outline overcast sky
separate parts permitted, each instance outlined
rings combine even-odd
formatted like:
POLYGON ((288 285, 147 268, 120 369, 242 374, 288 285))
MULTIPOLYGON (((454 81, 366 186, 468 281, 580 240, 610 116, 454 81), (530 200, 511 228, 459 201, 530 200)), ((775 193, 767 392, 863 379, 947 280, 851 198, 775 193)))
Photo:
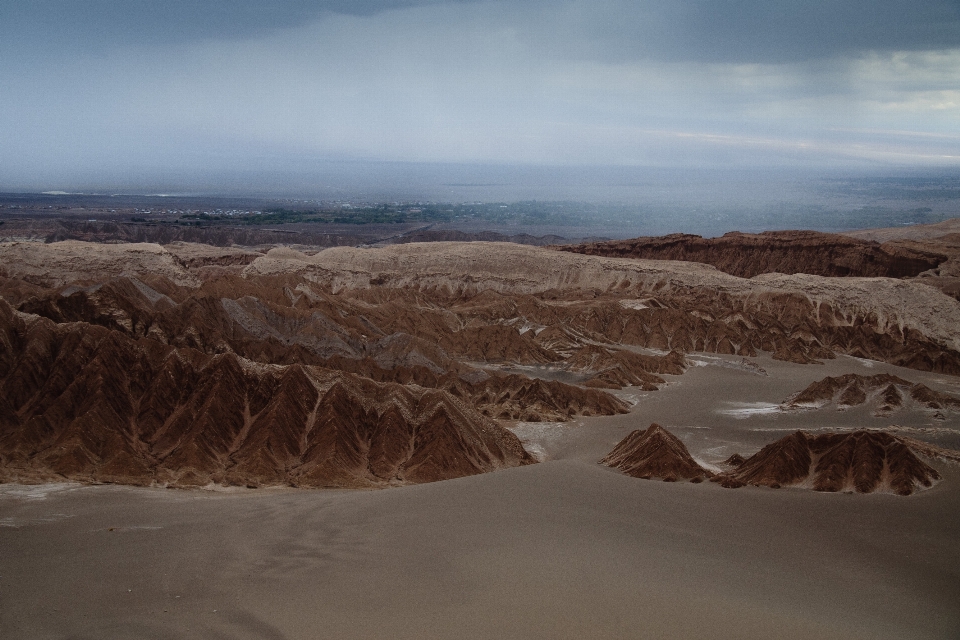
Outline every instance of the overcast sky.
POLYGON ((212 173, 290 167, 311 159, 566 165, 737 166, 960 166, 960 0, 597 0, 488 2, 415 0, 165 0, 0 0, 0 189, 25 185, 50 186, 179 169, 212 173))

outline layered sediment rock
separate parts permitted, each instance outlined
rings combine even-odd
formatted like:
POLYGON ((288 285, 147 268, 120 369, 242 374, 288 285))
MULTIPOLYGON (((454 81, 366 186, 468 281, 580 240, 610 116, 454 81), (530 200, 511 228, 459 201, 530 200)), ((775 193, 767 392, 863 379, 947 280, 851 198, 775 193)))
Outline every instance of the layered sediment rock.
POLYGON ((849 433, 812 434, 798 431, 764 447, 757 453, 736 465, 735 469, 718 475, 713 480, 728 488, 733 488, 751 485, 777 488, 795 486, 809 488, 817 491, 870 493, 876 491, 890 491, 903 496, 931 486, 941 478, 937 471, 921 460, 905 440, 884 432, 861 430, 849 433))
MULTIPOLYGON (((745 280, 693 263, 599 258, 511 244, 468 243, 411 244, 381 249, 336 249, 309 255, 282 248, 260 255, 239 250, 65 243, 49 245, 0 244, 0 295, 7 324, 0 364, 3 469, 17 472, 128 481, 261 483, 369 485, 462 475, 519 463, 524 455, 497 439, 494 420, 563 421, 577 415, 608 415, 627 411, 627 405, 601 389, 632 385, 653 391, 667 374, 682 374, 687 351, 755 356, 761 350, 802 363, 843 353, 929 370, 960 374, 960 307, 955 300, 919 283, 895 280, 768 274, 745 280), (267 435, 286 424, 300 425, 280 444, 267 435), (267 406, 299 416, 268 421, 267 406), (442 441, 420 464, 414 452, 442 441), (379 446, 393 452, 377 463, 369 462, 379 446), (310 428, 325 414, 333 431, 310 428), (246 445, 253 434, 274 445, 246 445), (396 433, 415 433, 407 447, 396 433)), ((893 389, 926 404, 945 401, 922 390, 907 391, 893 389)))
POLYGON ((692 457, 684 444, 675 436, 658 424, 653 423, 644 431, 637 430, 630 433, 608 454, 599 463, 616 468, 633 477, 645 479, 657 478, 670 482, 681 480, 700 482, 713 476, 711 472, 700 466, 692 457))
POLYGON ((505 420, 521 420, 529 422, 554 421, 566 421, 577 415, 587 416, 614 415, 629 412, 629 404, 609 394, 592 389, 584 389, 557 381, 534 379, 515 375, 492 375, 481 381, 471 383, 459 378, 452 381, 449 377, 443 387, 456 395, 464 397, 486 415, 505 420))
POLYGON ((857 406, 870 405, 877 415, 889 414, 912 404, 925 409, 937 411, 948 410, 960 410, 960 399, 953 396, 935 391, 920 383, 915 384, 899 377, 888 374, 879 374, 872 376, 865 376, 858 374, 847 374, 842 376, 828 377, 813 383, 783 403, 783 407, 788 410, 817 409, 831 407, 841 410, 857 406))
POLYGON ((532 461, 514 436, 447 392, 373 381, 351 374, 303 365, 261 365, 229 353, 213 356, 189 349, 179 349, 148 339, 133 339, 117 331, 81 323, 59 323, 15 312, 0 300, 0 399, 0 473, 5 481, 59 478, 140 484, 152 482, 195 485, 212 482, 234 484, 288 484, 300 486, 376 486, 392 483, 425 482, 479 473, 532 461))
POLYGON ((637 386, 647 391, 657 390, 665 380, 657 374, 662 373, 677 375, 682 374, 686 366, 684 355, 673 350, 668 356, 649 356, 621 349, 610 349, 591 344, 578 349, 565 363, 569 370, 579 372, 587 372, 595 374, 586 382, 587 386, 618 389, 628 386, 637 386))
MULTIPOLYGON (((840 352, 923 370, 960 374, 960 304, 935 290, 910 281, 767 274, 746 281, 701 265, 680 262, 619 260, 571 254, 511 244, 437 243, 396 246, 378 250, 332 249, 310 256, 289 250, 273 250, 244 267, 243 277, 228 276, 188 286, 145 273, 122 276, 152 289, 146 297, 166 296, 176 304, 163 310, 164 302, 137 302, 132 310, 104 294, 104 279, 87 287, 47 289, 12 276, 0 282, 0 292, 21 309, 56 319, 102 323, 173 344, 214 352, 229 350, 259 361, 278 361, 291 349, 319 359, 338 355, 361 357, 377 341, 401 333, 434 344, 454 359, 529 363, 559 362, 588 344, 627 345, 677 352, 701 351, 752 356, 761 350, 795 362, 814 362, 840 352)), ((90 285, 99 261, 84 270, 76 263, 66 272, 51 272, 43 282, 60 282, 73 275, 90 285)))
POLYGON ((667 350, 704 351, 752 356, 760 349, 791 359, 828 357, 829 351, 876 359, 918 369, 960 373, 960 338, 953 327, 960 326, 960 304, 938 291, 914 282, 881 278, 825 278, 809 275, 764 274, 747 281, 718 271, 708 266, 682 262, 599 258, 517 245, 435 243, 395 246, 375 251, 339 248, 308 256, 289 251, 272 251, 247 267, 246 274, 298 273, 310 281, 329 283, 335 291, 383 290, 417 291, 425 297, 444 296, 457 301, 491 292, 518 299, 529 323, 548 328, 562 323, 585 336, 601 336, 605 341, 667 350), (528 302, 536 295, 538 304, 528 302))
POLYGON ((115 245, 100 245, 76 241, 67 241, 48 244, 25 242, 0 243, 0 275, 24 280, 45 287, 59 287, 73 283, 89 283, 103 280, 110 276, 146 274, 165 277, 174 283, 186 286, 196 286, 199 280, 185 268, 173 254, 159 245, 150 243, 115 245))
POLYGON ((894 227, 890 228, 855 231, 845 234, 861 239, 883 242, 887 245, 903 246, 907 249, 939 253, 947 256, 947 260, 939 264, 935 269, 931 269, 918 275, 918 280, 940 290, 954 298, 960 300, 960 223, 960 218, 954 218, 937 223, 894 227))
POLYGON ((591 416, 614 415, 628 412, 629 404, 607 393, 554 380, 544 380, 515 374, 491 373, 477 369, 455 366, 449 371, 441 372, 422 366, 401 366, 390 368, 382 368, 368 358, 356 359, 337 357, 323 362, 323 367, 353 373, 381 382, 392 382, 400 384, 415 384, 422 387, 445 390, 471 404, 483 414, 497 419, 510 420, 565 422, 576 416, 591 416))
POLYGON ((555 247, 560 250, 596 256, 687 261, 712 265, 724 272, 747 278, 763 273, 806 274, 825 276, 891 277, 895 278, 910 277, 935 268, 948 257, 943 253, 891 243, 881 244, 848 236, 810 231, 771 231, 758 234, 731 232, 721 237, 708 239, 695 235, 679 234, 555 247))

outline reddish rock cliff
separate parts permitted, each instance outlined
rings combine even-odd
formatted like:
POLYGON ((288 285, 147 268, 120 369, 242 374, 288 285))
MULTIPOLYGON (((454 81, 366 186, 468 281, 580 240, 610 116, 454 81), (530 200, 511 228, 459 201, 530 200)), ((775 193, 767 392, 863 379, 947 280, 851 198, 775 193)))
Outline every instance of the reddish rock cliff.
POLYGON ((763 273, 803 273, 822 276, 911 277, 938 266, 948 256, 935 251, 912 248, 895 243, 880 244, 847 236, 809 231, 773 231, 757 234, 730 232, 721 237, 708 239, 696 235, 680 234, 555 247, 560 250, 599 256, 664 260, 679 260, 709 264, 727 273, 747 278, 763 273))

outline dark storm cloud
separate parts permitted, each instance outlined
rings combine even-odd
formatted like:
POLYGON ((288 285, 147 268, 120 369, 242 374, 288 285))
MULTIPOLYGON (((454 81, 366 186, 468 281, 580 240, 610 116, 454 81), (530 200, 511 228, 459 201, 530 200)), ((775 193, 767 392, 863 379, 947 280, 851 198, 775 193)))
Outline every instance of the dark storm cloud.
POLYGON ((676 37, 692 50, 700 50, 704 57, 725 60, 791 61, 822 57, 864 50, 924 50, 954 47, 960 44, 960 3, 955 0, 816 0, 768 2, 753 0, 738 0, 727 3, 701 1, 683 7, 690 18, 680 21, 690 26, 676 37), (725 11, 714 11, 716 5, 725 5, 725 11))
MULTIPOLYGON (((499 14, 549 54, 565 57, 623 61, 639 59, 712 62, 797 62, 867 51, 926 50, 960 47, 960 0, 567 0, 514 0, 494 3, 499 14)), ((472 4, 470 0, 282 0, 269 2, 254 0, 85 0, 0 0, 0 36, 7 40, 42 42, 62 47, 101 50, 136 44, 152 45, 206 39, 252 38, 273 30, 298 26, 333 14, 369 16, 390 10, 437 4, 472 4)))
POLYGON ((389 10, 437 3, 441 0, 161 0, 0 0, 0 34, 19 39, 36 39, 53 44, 98 50, 133 44, 152 44, 175 43, 200 39, 239 38, 257 36, 273 30, 297 26, 321 18, 326 14, 367 16, 389 10))
POLYGON ((960 47, 960 0, 743 0, 659 0, 640 2, 599 0, 594 3, 570 3, 550 42, 573 57, 626 61, 645 58, 666 61, 766 63, 801 62, 871 51, 924 50, 960 47))
POLYGON ((92 172, 126 177, 134 166, 146 167, 141 175, 167 171, 255 173, 264 161, 295 170, 302 158, 459 162, 632 165, 831 164, 850 162, 960 164, 957 130, 960 113, 960 0, 465 0, 0 0, 0 189, 14 179, 31 184, 92 172))

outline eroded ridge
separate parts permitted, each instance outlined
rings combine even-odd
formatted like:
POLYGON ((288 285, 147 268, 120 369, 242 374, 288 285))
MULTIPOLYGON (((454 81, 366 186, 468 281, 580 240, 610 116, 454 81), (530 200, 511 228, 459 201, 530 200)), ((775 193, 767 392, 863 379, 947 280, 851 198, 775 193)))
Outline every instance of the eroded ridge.
POLYGON ((850 373, 842 376, 828 377, 813 383, 784 402, 783 408, 789 410, 806 410, 832 407, 839 410, 866 405, 873 409, 876 415, 887 415, 912 405, 933 412, 942 417, 944 411, 960 411, 960 399, 948 394, 935 391, 921 383, 912 383, 902 378, 888 374, 868 376, 850 373))
POLYGON ((306 365, 276 365, 257 363, 231 353, 211 355, 83 323, 60 323, 16 312, 0 300, 0 481, 31 481, 64 478, 85 481, 186 485, 222 484, 367 487, 432 481, 474 474, 533 462, 515 436, 446 390, 379 382, 350 373, 306 365))
MULTIPOLYGON (((0 293, 20 310, 64 321, 92 322, 207 351, 229 349, 256 360, 290 359, 371 356, 381 362, 445 367, 442 359, 549 363, 563 362, 584 346, 597 345, 612 352, 625 346, 683 353, 695 351, 752 356, 767 350, 777 359, 810 364, 841 353, 927 371, 960 374, 960 307, 956 300, 918 282, 878 278, 824 278, 806 275, 765 274, 745 281, 703 265, 666 261, 622 260, 572 254, 510 244, 474 243, 411 244, 375 250, 332 249, 310 256, 288 249, 274 249, 245 265, 191 268, 187 253, 167 255, 161 247, 142 252, 137 245, 122 245, 86 262, 79 242, 66 247, 32 248, 27 253, 15 244, 0 245, 0 293), (134 292, 119 292, 125 279, 151 300, 140 299, 134 292)), ((658 383, 637 375, 632 363, 620 363, 620 372, 598 362, 596 386, 658 383)), ((85 251, 95 255, 100 247, 87 244, 85 251)))
POLYGON ((658 424, 653 423, 644 431, 636 430, 627 435, 600 463, 616 468, 633 477, 645 479, 657 478, 667 482, 686 480, 696 483, 712 477, 713 473, 700 466, 693 458, 684 444, 678 438, 658 424))
POLYGON ((775 488, 788 487, 799 487, 828 492, 847 492, 868 493, 880 491, 906 495, 931 487, 940 477, 939 473, 916 455, 909 441, 881 431, 858 430, 848 433, 811 434, 803 431, 798 431, 764 447, 760 451, 744 460, 730 460, 735 468, 716 476, 712 479, 728 489, 751 485, 775 488))
MULTIPOLYGON (((7 477, 66 477, 129 482, 286 484, 368 486, 454 477, 522 463, 527 457, 496 421, 567 421, 577 417, 628 412, 630 404, 605 391, 630 386, 653 392, 688 366, 691 351, 754 356, 765 350, 778 359, 808 364, 841 353, 946 373, 960 373, 960 308, 956 300, 922 284, 885 278, 830 278, 768 274, 745 280, 693 263, 600 258, 512 244, 476 243, 404 244, 381 249, 338 248, 309 255, 284 247, 261 252, 176 245, 101 245, 73 242, 46 245, 0 244, 0 338, 0 454, 7 477), (420 464, 414 453, 437 438, 416 438, 441 422, 454 439, 420 464), (314 437, 336 432, 334 452, 316 464, 314 437), (291 411, 306 397, 294 416, 270 422, 264 410, 291 411), (279 392, 296 398, 281 410, 279 392), (264 438, 261 449, 245 443, 253 436, 264 438), (406 449, 397 434, 415 433, 406 449), (376 463, 378 447, 394 452, 376 463), (333 431, 316 428, 323 415, 333 431)), ((919 389, 912 391, 918 402, 946 402, 919 389)))
POLYGON ((880 243, 848 236, 812 231, 769 231, 757 234, 730 232, 716 239, 687 234, 677 234, 556 247, 561 250, 597 256, 688 261, 710 264, 727 273, 748 278, 764 273, 801 273, 824 276, 892 277, 897 278, 913 276, 934 268, 948 259, 948 255, 936 250, 920 248, 901 242, 880 243))

